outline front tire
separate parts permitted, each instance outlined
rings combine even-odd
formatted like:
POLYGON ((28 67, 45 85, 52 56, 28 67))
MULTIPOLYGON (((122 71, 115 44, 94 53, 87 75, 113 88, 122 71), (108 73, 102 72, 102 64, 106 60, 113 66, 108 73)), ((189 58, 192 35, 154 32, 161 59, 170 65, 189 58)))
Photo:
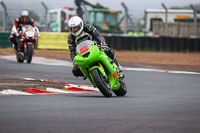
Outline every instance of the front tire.
POLYGON ((93 69, 91 72, 91 74, 97 87, 98 87, 101 93, 106 97, 111 97, 112 95, 112 91, 110 89, 109 83, 107 83, 101 74, 98 69, 93 69))
POLYGON ((26 56, 27 60, 27 63, 31 63, 32 59, 33 51, 32 45, 29 44, 27 47, 27 58, 26 56))

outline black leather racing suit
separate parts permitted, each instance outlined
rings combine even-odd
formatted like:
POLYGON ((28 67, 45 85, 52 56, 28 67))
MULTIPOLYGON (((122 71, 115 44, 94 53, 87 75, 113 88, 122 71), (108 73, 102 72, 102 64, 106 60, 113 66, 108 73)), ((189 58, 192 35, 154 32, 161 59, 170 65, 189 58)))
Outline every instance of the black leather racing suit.
POLYGON ((68 38, 68 43, 70 51, 71 52, 70 55, 73 62, 74 66, 72 70, 73 75, 77 77, 78 76, 84 76, 83 74, 78 67, 74 62, 74 60, 73 60, 76 55, 76 49, 77 43, 78 45, 81 41, 88 40, 92 40, 97 42, 99 48, 103 51, 114 61, 118 63, 114 55, 114 51, 110 48, 109 48, 105 42, 105 41, 104 37, 100 35, 97 29, 93 26, 88 24, 84 24, 84 27, 82 32, 79 36, 75 36, 71 33, 68 38))

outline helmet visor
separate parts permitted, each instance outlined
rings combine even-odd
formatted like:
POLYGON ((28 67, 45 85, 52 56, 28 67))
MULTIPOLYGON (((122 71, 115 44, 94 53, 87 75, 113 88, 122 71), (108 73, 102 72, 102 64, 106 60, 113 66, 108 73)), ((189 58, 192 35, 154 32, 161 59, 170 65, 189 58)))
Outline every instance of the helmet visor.
POLYGON ((72 27, 72 32, 74 32, 74 33, 78 31, 79 31, 80 27, 81 26, 74 26, 76 27, 72 27))
POLYGON ((27 20, 28 18, 28 16, 23 16, 21 17, 23 20, 27 20))
POLYGON ((81 28, 82 27, 82 23, 80 23, 80 24, 76 26, 70 27, 70 31, 73 33, 74 33, 78 32, 81 28))

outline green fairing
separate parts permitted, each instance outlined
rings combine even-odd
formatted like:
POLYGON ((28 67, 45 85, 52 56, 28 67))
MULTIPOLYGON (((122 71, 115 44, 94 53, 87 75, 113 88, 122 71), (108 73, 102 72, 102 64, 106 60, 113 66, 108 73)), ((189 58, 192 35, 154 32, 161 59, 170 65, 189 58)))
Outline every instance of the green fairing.
POLYGON ((98 46, 93 43, 89 49, 87 51, 82 53, 83 54, 77 53, 77 54, 74 59, 74 60, 78 66, 84 74, 91 82, 94 86, 95 84, 90 72, 94 69, 97 68, 103 77, 107 77, 106 76, 109 78, 109 82, 111 90, 118 90, 120 86, 119 80, 118 69, 117 65, 114 63, 111 64, 112 60, 102 51, 98 48, 98 46), (116 71, 116 74, 117 72, 116 79, 114 79, 113 75, 116 71), (88 58, 83 56, 87 54, 89 54, 88 58), (102 68, 99 64, 99 63, 103 65, 104 68, 102 68), (107 71, 106 73, 104 69, 108 70, 107 71))

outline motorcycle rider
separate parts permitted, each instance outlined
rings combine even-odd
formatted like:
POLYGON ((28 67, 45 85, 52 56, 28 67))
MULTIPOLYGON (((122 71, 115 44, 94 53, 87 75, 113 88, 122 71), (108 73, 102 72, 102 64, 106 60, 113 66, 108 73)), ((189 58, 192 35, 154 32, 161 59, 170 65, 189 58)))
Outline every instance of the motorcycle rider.
POLYGON ((26 25, 32 25, 35 29, 37 33, 39 32, 38 28, 35 26, 34 21, 34 20, 29 18, 29 11, 25 10, 22 10, 20 14, 20 18, 16 18, 16 19, 12 28, 12 31, 10 36, 10 40, 14 45, 14 49, 17 53, 18 51, 18 44, 16 39, 17 39, 18 36, 19 38, 20 32, 21 31, 23 26, 26 25))
MULTIPOLYGON (((73 67, 72 71, 73 75, 77 77, 79 76, 84 77, 83 73, 81 71, 75 63, 74 60, 75 55, 76 57, 76 48, 77 44, 78 44, 82 41, 87 40, 91 40, 95 41, 100 49, 101 50, 105 52, 117 65, 119 68, 119 64, 114 54, 114 51, 110 48, 109 48, 105 42, 105 41, 104 37, 100 35, 97 29, 93 26, 88 24, 84 24, 82 19, 80 17, 76 16, 73 16, 69 21, 68 25, 71 33, 70 34, 68 38, 68 44, 70 51, 70 55, 73 62, 73 67)), ((125 76, 121 74, 120 74, 121 77, 125 76)), ((121 70, 120 71, 121 73, 121 70)))

